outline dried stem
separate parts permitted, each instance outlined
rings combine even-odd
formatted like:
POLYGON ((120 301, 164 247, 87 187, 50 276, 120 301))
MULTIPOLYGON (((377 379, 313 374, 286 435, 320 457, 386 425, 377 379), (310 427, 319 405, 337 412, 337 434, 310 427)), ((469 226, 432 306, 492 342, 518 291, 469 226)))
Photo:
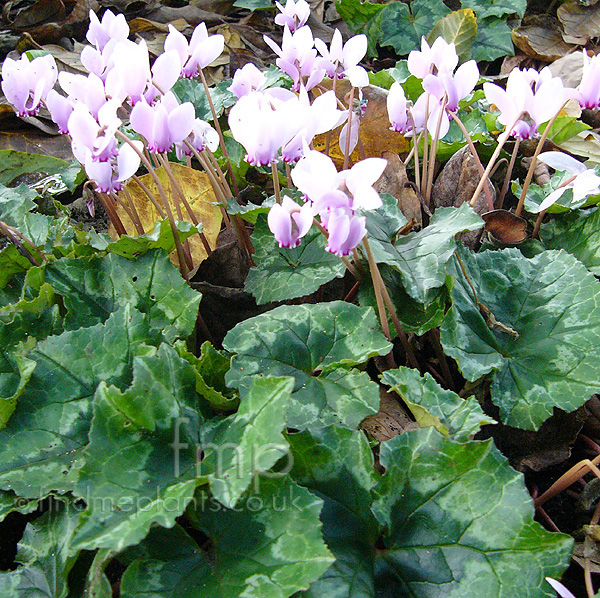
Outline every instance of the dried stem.
POLYGON ((275 198, 277 203, 281 204, 282 200, 281 199, 281 191, 279 182, 279 178, 277 166, 275 162, 271 162, 271 170, 273 181, 275 198))
POLYGON ((549 134, 550 130, 556 119, 567 103, 566 101, 557 112, 550 120, 547 125, 538 143, 535 151, 530 163, 527 175, 525 180, 523 186, 517 207, 515 213, 516 216, 520 216, 523 210, 525 198, 533 176, 535 167, 537 162, 537 158, 542 149, 545 142, 549 134))

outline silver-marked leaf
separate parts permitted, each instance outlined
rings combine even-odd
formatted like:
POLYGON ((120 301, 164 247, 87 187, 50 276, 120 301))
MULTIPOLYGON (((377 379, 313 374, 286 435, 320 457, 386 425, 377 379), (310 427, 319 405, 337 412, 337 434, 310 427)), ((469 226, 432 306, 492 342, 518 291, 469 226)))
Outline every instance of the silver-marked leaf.
POLYGON ((16 570, 0 574, 0 592, 3 598, 65 598, 69 592, 67 581, 69 572, 75 561, 71 555, 69 543, 76 525, 79 513, 72 505, 53 501, 50 510, 41 517, 28 524, 18 545, 16 560, 20 565, 16 570))
POLYGON ((408 406, 420 427, 427 427, 432 426, 446 436, 465 441, 478 432, 482 425, 496 423, 494 419, 484 414, 477 400, 473 397, 463 399, 454 392, 442 388, 428 372, 422 378, 417 370, 404 367, 387 371, 382 374, 382 382, 398 394, 408 406))
POLYGON ((540 238, 548 249, 563 249, 574 256, 586 266, 595 276, 600 276, 600 210, 596 209, 590 212, 575 211, 555 217, 547 224, 542 226, 540 230, 540 238))
POLYGON ((363 418, 377 411, 379 400, 377 386, 365 375, 347 369, 367 361, 370 357, 388 353, 392 347, 379 331, 373 310, 369 308, 361 308, 339 301, 312 305, 283 306, 240 323, 227 334, 223 344, 226 349, 237 354, 233 357, 232 366, 226 377, 227 385, 238 388, 249 385, 253 374, 295 377, 295 386, 287 411, 287 424, 292 427, 302 429, 312 425, 328 425, 335 422, 344 427, 355 428, 363 418))
POLYGON ((243 396, 237 413, 204 428, 201 433, 201 445, 205 456, 198 470, 198 474, 207 477, 213 497, 226 507, 233 508, 254 477, 268 471, 282 457, 289 453, 288 444, 282 433, 285 427, 285 414, 294 384, 293 378, 254 377, 251 386, 243 396))
POLYGON ((320 286, 337 277, 343 277, 346 267, 338 257, 324 250, 326 243, 324 236, 317 230, 310 231, 297 248, 280 248, 267 225, 265 217, 259 217, 252 236, 255 251, 254 260, 257 266, 250 269, 245 285, 245 290, 251 293, 259 304, 290 299, 308 295, 318 290, 320 286))
POLYGON ((87 510, 83 513, 71 543, 73 549, 107 548, 118 551, 143 539, 153 523, 170 527, 183 512, 192 498, 196 487, 197 452, 199 445, 199 427, 203 419, 197 408, 197 397, 195 393, 195 377, 191 366, 168 345, 162 343, 155 355, 133 357, 133 383, 125 391, 101 382, 95 395, 89 442, 83 453, 85 463, 80 470, 74 493, 86 502, 87 510))
POLYGON ((379 263, 385 263, 395 268, 400 274, 407 293, 414 299, 423 304, 429 303, 432 289, 440 287, 445 283, 447 272, 447 264, 457 247, 455 237, 460 232, 479 229, 484 223, 466 202, 458 208, 438 208, 427 227, 420 231, 399 237, 394 244, 377 239, 371 243, 375 260, 379 263))
POLYGON ((370 511, 372 500, 371 491, 380 477, 374 469, 373 454, 365 435, 360 431, 350 431, 332 426, 308 433, 292 434, 288 436, 294 460, 291 475, 297 482, 315 492, 324 502, 321 518, 324 538, 336 560, 320 579, 314 582, 307 591, 297 595, 305 598, 372 598, 374 594, 374 543, 381 529, 370 511))
POLYGON ((152 326, 160 329, 167 340, 189 336, 195 323, 201 295, 188 286, 165 254, 159 250, 152 250, 135 260, 130 260, 111 253, 103 257, 83 258, 65 258, 47 266, 45 279, 64 300, 67 311, 65 322, 68 329, 92 325, 103 321, 121 306, 131 305, 143 313, 148 314, 152 326))
POLYGON ((479 598, 483 596, 498 598, 547 598, 553 594, 543 579, 547 576, 559 579, 568 566, 573 542, 570 536, 546 531, 533 519, 534 509, 521 475, 512 469, 491 441, 459 443, 446 438, 431 427, 404 433, 383 444, 380 459, 386 472, 376 490, 374 513, 387 530, 384 538, 385 550, 380 550, 376 565, 378 596, 410 596, 416 598, 479 598))
POLYGON ((244 598, 252 596, 264 598, 286 598, 295 592, 306 588, 327 570, 333 559, 322 538, 319 517, 323 502, 312 493, 294 483, 287 476, 276 479, 262 479, 256 491, 245 494, 235 510, 216 508, 214 498, 202 491, 197 494, 193 507, 188 514, 193 523, 212 540, 214 549, 210 560, 205 557, 179 584, 172 598, 244 598))
POLYGON ((145 317, 138 312, 126 307, 111 315, 106 323, 48 337, 27 354, 27 358, 35 362, 36 366, 6 427, 0 431, 0 488, 14 491, 21 496, 28 498, 40 498, 52 491, 66 492, 71 490, 81 462, 81 451, 88 441, 92 399, 101 381, 123 387, 130 382, 132 357, 147 344, 158 343, 158 331, 150 329, 145 317))
POLYGON ((600 389, 600 284, 586 268, 571 255, 563 251, 545 251, 528 260, 516 248, 472 254, 462 250, 460 254, 471 283, 467 281, 457 263, 453 264, 455 283, 452 291, 453 305, 441 329, 441 340, 446 352, 457 360, 464 376, 471 381, 490 373, 492 401, 499 406, 502 422, 525 429, 536 429, 551 415, 555 406, 568 412, 576 409, 600 389), (471 284, 475 288, 480 306, 476 305, 471 284))

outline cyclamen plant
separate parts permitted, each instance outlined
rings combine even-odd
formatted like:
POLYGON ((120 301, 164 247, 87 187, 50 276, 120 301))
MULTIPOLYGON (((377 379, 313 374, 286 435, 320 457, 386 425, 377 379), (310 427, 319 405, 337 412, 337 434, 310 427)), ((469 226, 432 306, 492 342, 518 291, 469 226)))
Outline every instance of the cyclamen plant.
MULTIPOLYGON (((323 280, 304 282, 283 296, 260 297, 263 303, 297 298, 314 292, 323 284, 343 275, 345 267, 355 280, 345 298, 351 300, 360 292, 360 302, 377 307, 378 325, 370 308, 365 309, 346 303, 286 305, 235 326, 222 343, 230 353, 224 356, 212 348, 198 358, 181 343, 176 350, 166 343, 155 350, 148 339, 141 339, 135 355, 135 385, 149 379, 151 391, 140 392, 133 401, 116 383, 126 386, 129 382, 99 380, 94 406, 92 448, 85 445, 83 461, 96 449, 95 463, 81 466, 81 478, 93 477, 105 458, 98 446, 119 437, 113 428, 104 434, 101 408, 112 414, 105 421, 123 422, 123 429, 136 426, 140 445, 160 428, 164 413, 175 414, 178 422, 197 427, 178 445, 179 438, 168 446, 184 446, 195 433, 208 445, 221 442, 231 447, 230 436, 240 443, 247 442, 246 430, 268 431, 272 447, 292 447, 297 462, 291 478, 280 481, 275 475, 264 486, 277 498, 282 487, 291 496, 302 498, 303 517, 310 518, 311 526, 295 525, 305 533, 319 537, 307 546, 319 546, 315 556, 307 548, 306 560, 311 566, 286 569, 276 583, 253 568, 282 558, 288 568, 291 550, 279 541, 288 523, 273 518, 275 523, 258 519, 242 529, 242 533, 257 534, 268 528, 258 545, 276 546, 266 559, 249 556, 242 589, 235 596, 251 595, 262 582, 282 596, 290 596, 324 580, 319 577, 339 561, 345 567, 356 560, 360 576, 367 579, 365 595, 374 595, 377 575, 394 580, 389 592, 399 595, 442 592, 456 587, 454 576, 465 573, 454 562, 471 562, 473 552, 482 555, 481 567, 496 584, 498 575, 494 563, 486 570, 487 563, 506 558, 505 553, 533 552, 536 556, 526 570, 542 570, 551 576, 547 582, 565 597, 571 594, 551 577, 560 577, 571 546, 568 539, 551 537, 526 519, 531 516, 513 505, 525 505, 529 497, 499 455, 482 443, 473 443, 479 453, 472 458, 470 438, 485 424, 493 423, 475 400, 464 400, 452 391, 452 374, 442 348, 460 364, 464 378, 473 382, 488 375, 493 379, 492 400, 498 404, 502 419, 509 425, 537 428, 555 405, 550 400, 541 408, 536 401, 549 385, 536 379, 527 401, 515 404, 517 391, 527 393, 524 383, 516 390, 506 380, 519 375, 520 359, 524 354, 528 367, 535 358, 517 342, 522 335, 532 342, 527 328, 504 319, 513 316, 505 306, 514 300, 510 277, 523 265, 519 252, 484 252, 472 255, 456 246, 456 234, 481 227, 481 220, 468 205, 446 211, 433 209, 432 190, 438 149, 452 126, 461 130, 478 168, 480 180, 469 202, 472 206, 484 191, 489 209, 500 208, 503 195, 495 206, 486 183, 509 139, 514 140, 514 148, 505 181, 509 182, 521 140, 533 139, 538 141, 515 213, 520 216, 538 160, 560 173, 561 180, 540 202, 533 236, 537 235, 545 211, 572 194, 571 206, 577 207, 600 192, 600 179, 595 170, 560 152, 541 152, 553 123, 569 100, 577 100, 582 107, 598 108, 600 101, 597 90, 600 62, 583 54, 584 76, 578 90, 568 89, 548 71, 514 70, 509 76, 505 89, 485 81, 479 102, 496 115, 500 132, 495 150, 485 169, 462 119, 464 105, 469 103, 481 76, 474 60, 460 64, 454 45, 438 38, 431 45, 423 39, 420 49, 409 53, 407 70, 422 83, 423 93, 411 102, 402 83, 393 82, 386 100, 391 130, 402 133, 412 145, 403 165, 414 172, 416 188, 431 226, 404 237, 404 222, 409 229, 415 223, 405 223, 396 201, 376 191, 377 183, 387 167, 387 160, 374 156, 352 162, 352 152, 360 143, 363 113, 355 108, 355 98, 363 100, 362 90, 369 85, 369 75, 360 64, 367 51, 367 36, 359 34, 345 41, 336 29, 329 44, 315 37, 307 24, 311 9, 304 0, 287 0, 274 21, 283 28, 281 45, 266 37, 277 58, 277 66, 289 79, 288 87, 271 87, 267 76, 250 63, 235 72, 229 90, 237 99, 220 122, 203 71, 224 51, 223 35, 210 35, 204 23, 198 26, 189 40, 170 25, 163 52, 151 65, 147 44, 128 40, 129 29, 123 16, 106 11, 101 22, 92 11, 87 39, 92 44, 82 50, 81 60, 89 72, 88 76, 59 73, 51 56, 4 61, 2 91, 21 117, 33 116, 44 105, 62 133, 70 136, 73 155, 82 164, 119 236, 145 233, 135 205, 126 191, 127 180, 137 178, 142 165, 153 179, 159 194, 155 196, 141 184, 159 215, 169 223, 176 248, 180 272, 187 281, 196 267, 187 243, 179 239, 178 221, 189 218, 199 231, 201 224, 181 189, 171 162, 173 154, 190 166, 194 158, 206 173, 227 225, 232 227, 249 264, 268 253, 282 253, 267 257, 284 261, 285 275, 293 278, 295 262, 306 242, 318 255, 318 266, 327 271, 323 280), (356 429, 365 416, 375 413, 379 404, 379 388, 365 371, 354 368, 377 355, 386 363, 381 379, 410 404, 417 405, 414 412, 432 421, 445 437, 433 430, 420 430, 416 436, 405 435, 381 446, 380 462, 386 473, 381 475, 372 467, 370 446, 356 429), (244 148, 245 161, 253 168, 270 171, 273 191, 266 218, 257 222, 253 238, 263 242, 263 249, 256 242, 256 254, 246 226, 238 214, 247 206, 234 205, 241 196, 222 128, 227 125, 234 140, 244 148), (413 334, 424 337, 430 334, 441 373, 432 369, 438 380, 447 383, 444 390, 431 378, 420 376, 421 368, 403 322, 413 315, 398 313, 399 304, 417 313, 416 317, 431 321, 413 323, 413 334), (200 79, 212 114, 212 124, 197 117, 193 103, 179 101, 173 89, 179 79, 200 79), (415 572, 415 561, 425 564, 431 560, 431 554, 440 554, 449 573, 436 569, 433 581, 407 580, 393 570, 415 572), (428 523, 427 534, 405 532, 397 504, 401 503, 424 517, 428 523), (315 151, 315 136, 324 134, 328 141, 337 133, 345 164, 339 169, 327 152, 315 151), (508 281, 501 290, 504 303, 486 288, 487 278, 476 274, 499 271, 508 281), (328 474, 346 466, 338 477, 351 480, 351 492, 344 487, 340 495, 329 497, 328 474), (205 363, 217 363, 223 374, 223 389, 216 391, 203 378, 205 363), (465 495, 477 525, 489 529, 484 549, 477 529, 465 528, 465 495), (315 473, 303 462, 314 454, 334 456, 331 462, 315 473), (169 408, 165 407, 170 383, 154 379, 164 368, 173 379, 173 396, 179 397, 169 408), (437 522, 453 517, 448 535, 458 531, 454 539, 435 537, 437 522), (343 102, 336 96, 336 86, 341 79, 348 80, 351 90, 343 102), (117 206, 125 210, 136 230, 128 230, 118 216, 117 206), (465 486, 447 501, 443 493, 457 481, 465 486), (172 191, 173 202, 168 200, 166 187, 159 177, 159 168, 165 173, 172 191), (476 340, 465 349, 468 327, 477 326, 476 340), (490 496, 497 497, 499 514, 485 510, 490 496), (195 393, 201 387, 213 400, 207 407, 195 393), (329 547, 323 542, 318 511, 325 504, 322 520, 329 547), (299 364, 288 348, 298 342, 301 355, 299 364), (268 336, 285 339, 275 350, 268 343, 268 336), (547 557, 540 547, 543 564, 537 562, 538 547, 546 542, 547 557), (398 354, 410 368, 394 368, 398 354), (519 532, 507 539, 503 536, 512 524, 519 532), (425 460, 423 467, 413 466, 413 454, 425 460), (239 402, 241 410, 235 415, 223 416, 239 402), (394 354, 390 341, 398 339, 401 349, 394 354), (514 513, 518 519, 504 526, 504 518, 514 513), (109 412, 121 399, 124 406, 120 412, 109 412), (315 346, 329 346, 322 354, 311 345, 316 336, 315 346), (449 311, 446 297, 452 294, 453 307, 449 311), (506 507, 504 493, 510 495, 512 506, 506 507), (330 91, 322 84, 327 76, 331 80, 330 91), (336 529, 338 518, 349 528, 336 529), (152 394, 152 405, 140 402, 152 394), (502 527, 497 539, 491 527, 502 527), (248 388, 247 381, 253 373, 258 374, 248 388), (201 413, 200 404, 215 417, 201 413), (352 494, 352 504, 344 502, 347 494, 352 494), (235 388, 233 400, 225 391, 235 388), (489 483, 478 483, 484 473, 489 483), (345 518, 330 515, 344 511, 345 518), (442 333, 432 331, 442 323, 442 333), (261 420, 262 404, 267 418, 261 420), (194 398, 184 405, 188 394, 194 398), (430 317, 430 305, 436 313, 430 317), (290 370, 297 379, 290 380, 290 370), (252 345, 255 341, 267 348, 252 345), (462 550, 472 556, 463 557, 462 550)), ((176 517, 181 515, 200 486, 205 484, 228 517, 236 517, 238 501, 261 473, 268 473, 284 451, 276 448, 273 461, 266 459, 247 476, 235 477, 232 464, 225 482, 214 472, 193 476, 180 484, 170 479, 166 492, 179 492, 185 504, 177 514, 144 515, 141 528, 119 537, 103 518, 97 526, 108 531, 94 531, 102 548, 92 566, 96 581, 102 578, 102 563, 148 534, 169 528, 186 538, 185 531, 176 524, 176 517)), ((161 323, 154 326, 170 338, 188 338, 197 316, 198 300, 183 295, 192 290, 186 286, 180 297, 158 315, 118 312, 121 319, 105 324, 116 335, 130 325, 142 329, 152 317, 161 323), (182 318, 177 311, 179 301, 192 306, 182 318), (192 323, 178 323, 178 318, 192 323)), ((181 542, 184 564, 175 566, 161 555, 131 556, 135 563, 123 577, 122 595, 134 597, 146 570, 139 566, 140 558, 157 579, 176 577, 179 566, 184 569, 198 557, 196 548, 184 552, 192 543, 181 542)), ((555 282, 552 276, 560 267, 586 289, 581 302, 590 300, 592 284, 585 273, 560 253, 528 260, 522 277, 555 282)), ((78 550, 97 548, 86 525, 95 518, 88 510, 78 523, 78 550)), ((310 594, 326 596, 339 576, 334 572, 324 576, 325 591, 315 585, 310 594)), ((237 582, 225 586, 205 573, 204 565, 195 565, 205 583, 238 591, 237 582)), ((577 379, 577 396, 568 406, 581 405, 579 394, 589 398, 591 385, 577 379)), ((584 347, 571 368, 593 368, 586 359, 593 348, 584 347)), ((207 536, 231 528, 209 520, 200 526, 207 536)), ((534 583, 531 595, 544 596, 543 576, 535 582, 516 580, 511 588, 523 583, 534 583)), ((31 374, 29 363, 19 352, 16 370, 31 374)), ((136 287, 126 291, 127 309, 141 291, 136 287)), ((40 495, 43 499, 54 491, 55 475, 40 495)), ((36 358, 42 365, 52 347, 50 342, 36 358)), ((541 291, 533 302, 537 308, 549 299, 541 291)), ((181 584, 180 595, 201 596, 181 584)), ((168 298, 174 280, 161 281, 168 298)), ((562 314, 565 306, 552 304, 547 310, 562 314)), ((202 231, 198 233, 208 253, 212 250, 202 231)), ((569 316, 554 322, 560 333, 569 316)), ((67 300, 60 307, 71 314, 75 310, 67 300)), ((131 443, 129 436, 117 452, 129 450, 131 443)), ((155 301, 154 290, 139 303, 155 301)), ((85 417, 73 416, 69 421, 90 420, 89 411, 85 417)), ((80 341, 86 353, 94 343, 80 341)), ((534 319, 536 313, 523 313, 523 320, 534 319)), ((190 507, 191 517, 203 518, 190 507)), ((55 277, 65 276, 59 265, 55 277)), ((238 552, 229 564, 234 568, 238 552)), ((78 360, 81 347, 75 342, 78 360)), ((95 328, 86 321, 86 331, 95 328)), ((145 471, 139 477, 146 484, 145 471)), ((580 336, 579 322, 574 334, 580 336)), ((215 542, 216 553, 223 548, 215 542)), ((249 278, 259 268, 251 268, 249 278)), ((66 437, 61 427, 56 433, 66 437)), ((157 462, 163 457, 152 454, 157 462)), ((561 386, 557 394, 566 394, 561 386)), ((500 583, 512 584, 512 578, 500 583)), ((262 205, 256 211, 267 211, 262 205)))

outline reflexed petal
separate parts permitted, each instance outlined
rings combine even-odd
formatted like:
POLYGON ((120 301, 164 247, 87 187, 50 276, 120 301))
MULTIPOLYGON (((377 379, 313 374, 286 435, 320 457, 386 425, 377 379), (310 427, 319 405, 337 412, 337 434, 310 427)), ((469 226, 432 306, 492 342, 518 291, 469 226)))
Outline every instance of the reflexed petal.
POLYGON ((91 150, 97 138, 99 127, 97 122, 83 105, 78 105, 74 110, 68 121, 68 129, 73 140, 80 144, 83 144, 91 150))
POLYGON ((369 85, 369 79, 367 71, 362 67, 358 66, 354 66, 349 68, 344 71, 344 75, 348 78, 352 86, 360 88, 365 87, 369 85))
MULTIPOLYGON (((127 144, 123 144, 119 149, 117 157, 117 164, 118 180, 123 181, 134 175, 138 169, 140 164, 140 157, 131 146, 127 144)), ((141 152, 144 145, 139 141, 132 141, 141 152)))
POLYGON ((569 187, 563 187, 554 191, 547 196, 539 206, 538 211, 540 212, 548 209, 552 205, 560 199, 567 189, 569 187))
POLYGON ((291 236, 292 230, 292 223, 290 214, 281 204, 274 204, 268 213, 267 220, 268 226, 281 247, 290 247, 292 240, 291 236))
POLYGON ((48 94, 46 100, 46 106, 50 113, 52 119, 58 126, 61 133, 68 133, 68 120, 73 111, 73 108, 69 100, 54 90, 51 90, 48 94))
POLYGON ((298 162, 296 166, 292 171, 292 179, 297 188, 311 200, 316 201, 325 193, 336 188, 338 175, 336 167, 329 157, 319 152, 313 150, 308 152, 306 156, 298 162))
POLYGON ((349 39, 343 47, 342 56, 343 54, 343 63, 345 68, 351 67, 357 65, 364 57, 367 51, 368 43, 367 35, 359 34, 349 39))
POLYGON ((547 577, 545 579, 562 598, 575 598, 575 596, 561 583, 551 578, 547 577))
POLYGON ((176 51, 179 56, 181 64, 184 64, 189 55, 188 50, 188 43, 184 35, 176 29, 173 25, 169 24, 169 33, 165 39, 164 48, 164 52, 176 51))
POLYGON ((185 102, 170 112, 168 116, 168 127, 172 141, 177 142, 181 141, 189 136, 192 131, 195 119, 195 110, 193 105, 189 102, 185 102))
POLYGON ((130 123, 133 129, 149 141, 153 140, 154 134, 154 128, 155 112, 144 100, 137 103, 132 109, 130 117, 130 123))
POLYGON ((578 175, 572 183, 573 189, 573 201, 574 203, 590 195, 597 194, 600 192, 599 186, 600 184, 600 178, 593 169, 589 169, 578 175))
POLYGON ((110 162, 98 162, 88 159, 85 164, 85 169, 89 178, 95 182, 98 189, 103 192, 107 193, 113 190, 113 170, 110 162))
POLYGON ((561 171, 567 171, 573 173, 580 173, 585 171, 586 169, 585 165, 578 160, 569 155, 562 152, 551 151, 549 152, 544 152, 539 154, 538 159, 552 168, 561 171))
POLYGON ((182 64, 179 55, 174 49, 163 53, 156 60, 152 68, 152 82, 163 95, 171 89, 178 79, 180 75, 182 64))

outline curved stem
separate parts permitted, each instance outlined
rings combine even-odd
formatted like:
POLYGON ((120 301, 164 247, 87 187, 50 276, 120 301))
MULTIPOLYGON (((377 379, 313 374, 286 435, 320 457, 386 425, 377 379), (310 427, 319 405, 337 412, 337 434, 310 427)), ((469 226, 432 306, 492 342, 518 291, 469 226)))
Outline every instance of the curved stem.
MULTIPOLYGON (((362 278, 361 274, 351 262, 344 256, 339 256, 342 261, 346 267, 357 280, 361 280, 362 278)), ((329 236, 327 231, 320 222, 313 218, 313 222, 320 232, 324 235, 327 240, 329 236)))
MULTIPOLYGON (((456 113, 452 114, 454 120, 461 130, 466 140, 479 172, 479 176, 482 178, 484 174, 484 168, 479 157, 471 137, 463 123, 456 113)), ((493 199, 488 185, 484 184, 483 188, 485 193, 488 204, 488 207, 490 211, 494 209, 493 199)))
POLYGON ((526 194, 531 182, 537 161, 537 158, 542 149, 545 142, 548 137, 550 130, 552 126, 567 102, 565 102, 557 112, 550 120, 547 125, 538 143, 530 164, 515 213, 516 216, 520 216, 523 209, 526 194))

